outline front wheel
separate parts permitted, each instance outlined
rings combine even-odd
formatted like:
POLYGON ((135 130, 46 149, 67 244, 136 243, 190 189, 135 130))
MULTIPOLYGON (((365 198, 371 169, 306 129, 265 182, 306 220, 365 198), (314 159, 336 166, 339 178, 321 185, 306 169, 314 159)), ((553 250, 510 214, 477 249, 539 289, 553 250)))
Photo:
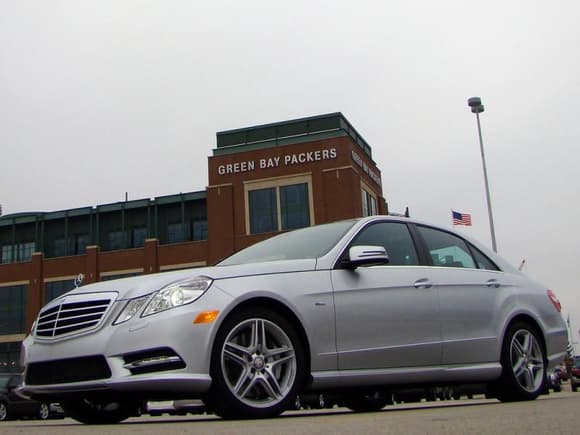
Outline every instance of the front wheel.
POLYGON ((495 386, 495 391, 499 400, 504 401, 518 401, 535 399, 545 390, 546 382, 546 362, 543 346, 538 334, 534 328, 530 327, 527 323, 517 322, 510 326, 504 339, 501 358, 502 374, 500 379, 495 386))
POLYGON ((217 414, 225 418, 257 418, 272 417, 278 415, 290 407, 304 381, 305 356, 302 343, 292 324, 283 316, 275 312, 268 312, 267 308, 247 308, 234 314, 225 320, 216 337, 212 352, 211 368, 212 386, 205 399, 206 405, 217 414))
POLYGON ((9 416, 7 406, 4 402, 0 402, 0 421, 3 421, 8 420, 9 416))
POLYGON ((102 401, 86 399, 81 399, 74 401, 66 401, 62 403, 65 413, 70 417, 82 423, 89 424, 111 424, 118 423, 136 414, 139 403, 131 401, 123 402, 102 401))

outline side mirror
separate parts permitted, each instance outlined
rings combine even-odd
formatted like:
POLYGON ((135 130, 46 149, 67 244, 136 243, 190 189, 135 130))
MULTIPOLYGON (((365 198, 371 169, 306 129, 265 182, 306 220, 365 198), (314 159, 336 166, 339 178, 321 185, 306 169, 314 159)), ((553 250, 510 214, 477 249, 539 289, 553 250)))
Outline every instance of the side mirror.
POLYGON ((361 266, 368 265, 374 265, 387 264, 389 261, 388 255, 384 247, 378 246, 360 245, 362 246, 354 246, 349 249, 348 255, 348 259, 343 262, 343 266, 347 268, 354 269, 361 266))

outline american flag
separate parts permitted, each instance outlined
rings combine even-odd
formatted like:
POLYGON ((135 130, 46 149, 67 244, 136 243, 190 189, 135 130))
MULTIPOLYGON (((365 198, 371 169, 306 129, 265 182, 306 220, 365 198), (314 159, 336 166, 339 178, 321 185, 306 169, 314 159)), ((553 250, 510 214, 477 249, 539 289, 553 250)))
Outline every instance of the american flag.
POLYGON ((467 213, 462 213, 455 211, 452 210, 452 213, 453 225, 461 225, 470 226, 472 225, 471 220, 471 215, 467 213))

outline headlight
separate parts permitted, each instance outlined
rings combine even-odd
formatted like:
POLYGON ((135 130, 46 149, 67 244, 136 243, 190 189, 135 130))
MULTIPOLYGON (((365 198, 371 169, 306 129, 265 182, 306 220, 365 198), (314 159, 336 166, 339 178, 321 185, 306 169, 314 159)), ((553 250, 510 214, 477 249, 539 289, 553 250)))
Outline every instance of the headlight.
POLYGON ((131 319, 142 307, 147 301, 149 297, 149 295, 134 299, 128 301, 123 309, 117 318, 112 324, 115 325, 125 322, 131 319))
POLYGON ((192 303, 200 297, 212 284, 213 280, 204 276, 197 277, 172 284, 158 291, 153 297, 143 312, 142 316, 147 316, 158 312, 192 303))

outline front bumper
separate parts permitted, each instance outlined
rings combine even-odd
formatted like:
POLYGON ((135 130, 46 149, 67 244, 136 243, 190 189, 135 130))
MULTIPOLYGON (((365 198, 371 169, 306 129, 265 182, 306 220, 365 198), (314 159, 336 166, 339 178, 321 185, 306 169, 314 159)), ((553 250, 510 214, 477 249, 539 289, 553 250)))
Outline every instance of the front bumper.
POLYGON ((208 390, 211 384, 209 373, 212 342, 222 318, 208 324, 194 324, 193 321, 200 312, 210 310, 222 311, 232 301, 230 296, 215 287, 192 304, 172 309, 143 318, 137 317, 118 325, 112 324, 126 302, 118 301, 99 328, 89 333, 54 340, 26 338, 24 345, 25 382, 19 391, 32 398, 49 398, 57 400, 86 395, 121 394, 137 396, 142 400, 183 397, 199 397, 208 390))

